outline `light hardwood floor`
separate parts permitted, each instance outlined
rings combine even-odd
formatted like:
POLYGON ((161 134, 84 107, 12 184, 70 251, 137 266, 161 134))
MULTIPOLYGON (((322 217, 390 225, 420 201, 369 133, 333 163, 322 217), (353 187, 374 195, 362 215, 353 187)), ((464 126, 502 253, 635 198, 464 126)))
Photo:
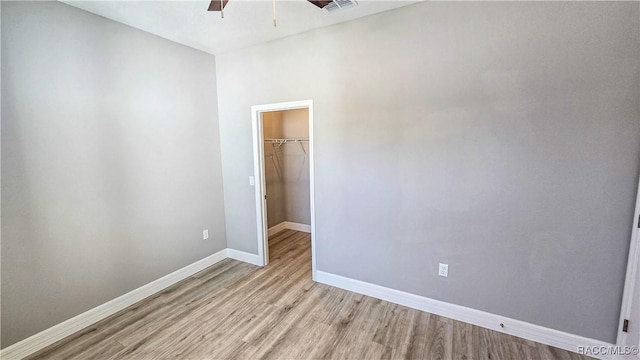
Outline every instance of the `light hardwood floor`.
POLYGON ((34 355, 31 359, 317 359, 588 359, 573 353, 372 298, 314 282, 311 278, 310 234, 287 230, 272 237, 269 242, 271 261, 267 267, 262 268, 229 259, 223 261, 197 274, 34 355))

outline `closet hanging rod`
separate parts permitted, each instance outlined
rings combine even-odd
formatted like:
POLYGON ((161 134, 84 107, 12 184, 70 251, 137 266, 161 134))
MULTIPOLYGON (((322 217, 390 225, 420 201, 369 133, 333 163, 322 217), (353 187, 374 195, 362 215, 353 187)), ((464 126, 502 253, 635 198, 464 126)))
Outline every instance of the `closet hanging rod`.
POLYGON ((310 140, 308 139, 297 139, 293 138, 281 139, 274 139, 268 138, 270 139, 264 139, 265 142, 279 143, 294 142, 307 142, 310 140))

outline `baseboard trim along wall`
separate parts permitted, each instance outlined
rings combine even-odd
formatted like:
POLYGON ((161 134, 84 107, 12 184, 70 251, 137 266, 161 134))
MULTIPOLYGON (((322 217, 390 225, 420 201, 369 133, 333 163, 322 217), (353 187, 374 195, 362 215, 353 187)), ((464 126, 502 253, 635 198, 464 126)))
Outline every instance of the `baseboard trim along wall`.
POLYGON ((556 330, 482 311, 433 299, 381 286, 317 270, 315 280, 321 283, 358 293, 397 304, 493 330, 541 343, 577 353, 578 347, 608 347, 616 345, 602 341, 588 338, 556 330), (499 325, 504 324, 504 328, 499 325))
POLYGON ((0 351, 0 358, 6 360, 21 359, 37 352, 54 343, 67 337, 150 296, 155 294, 176 283, 229 257, 226 248, 203 259, 186 266, 103 304, 96 307, 12 345, 0 351))
POLYGON ((311 233, 311 227, 310 225, 292 222, 285 222, 285 228, 287 229, 304 232, 309 233, 311 233))
MULTIPOLYGON (((490 313, 461 306, 341 276, 317 270, 315 281, 390 302, 486 328, 570 351, 577 352, 578 347, 608 347, 616 345, 588 338, 497 315, 490 313)), ((227 258, 234 259, 256 265, 261 263, 258 255, 227 248, 131 291, 121 296, 23 340, 0 351, 0 358, 7 360, 21 359, 37 352, 48 346, 132 305, 198 272, 227 258)))
POLYGON ((253 254, 233 249, 227 248, 227 257, 233 259, 251 264, 259 266, 263 266, 261 259, 257 254, 253 254))
POLYGON ((268 231, 268 236, 278 233, 286 229, 286 222, 282 222, 278 224, 269 228, 268 231))
POLYGON ((284 221, 268 229, 268 236, 270 236, 286 229, 304 232, 311 233, 311 226, 306 224, 284 221))

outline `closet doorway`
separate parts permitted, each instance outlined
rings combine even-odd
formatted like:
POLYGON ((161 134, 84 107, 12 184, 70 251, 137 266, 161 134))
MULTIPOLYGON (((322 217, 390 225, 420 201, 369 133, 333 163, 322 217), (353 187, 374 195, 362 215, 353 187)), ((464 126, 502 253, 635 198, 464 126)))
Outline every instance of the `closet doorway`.
POLYGON ((311 233, 312 276, 315 281, 316 267, 315 243, 314 188, 313 100, 300 101, 252 106, 252 115, 256 212, 258 255, 265 267, 269 262, 269 235, 287 229, 311 233))

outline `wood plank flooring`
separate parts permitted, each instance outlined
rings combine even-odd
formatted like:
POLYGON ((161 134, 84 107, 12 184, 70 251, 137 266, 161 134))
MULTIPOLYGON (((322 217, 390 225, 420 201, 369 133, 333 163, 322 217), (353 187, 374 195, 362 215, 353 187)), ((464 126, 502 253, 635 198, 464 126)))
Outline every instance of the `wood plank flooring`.
POLYGON ((65 339, 34 355, 30 359, 294 359, 588 359, 577 354, 500 333, 317 283, 311 280, 310 234, 287 230, 272 237, 269 242, 271 263, 263 268, 227 259, 159 293, 65 339))

